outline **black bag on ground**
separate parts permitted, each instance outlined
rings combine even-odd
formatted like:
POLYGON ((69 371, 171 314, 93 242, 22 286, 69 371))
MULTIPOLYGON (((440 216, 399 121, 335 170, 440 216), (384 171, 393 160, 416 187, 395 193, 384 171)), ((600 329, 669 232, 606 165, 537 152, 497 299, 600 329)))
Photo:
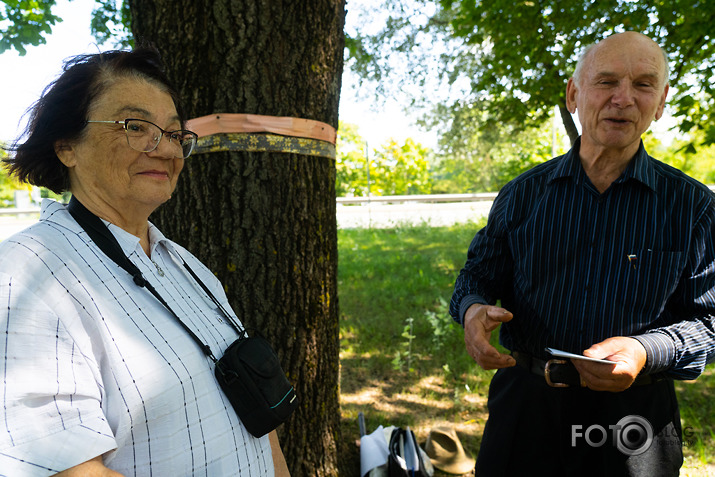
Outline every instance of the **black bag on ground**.
POLYGON ((421 452, 414 433, 409 429, 395 428, 392 433, 388 447, 389 454, 388 457, 388 477, 427 477, 431 475, 426 469, 421 452))
POLYGON ((226 350, 223 356, 216 364, 215 374, 220 385, 247 430, 256 437, 260 437, 275 429, 279 425, 298 407, 299 402, 294 389, 285 376, 276 353, 265 339, 259 336, 250 337, 246 336, 236 340, 226 350))

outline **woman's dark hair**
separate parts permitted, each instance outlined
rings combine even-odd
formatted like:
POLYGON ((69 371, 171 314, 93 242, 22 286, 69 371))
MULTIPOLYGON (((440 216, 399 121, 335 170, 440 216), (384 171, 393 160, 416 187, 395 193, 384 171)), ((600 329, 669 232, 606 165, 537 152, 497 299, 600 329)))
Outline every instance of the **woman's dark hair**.
POLYGON ((177 94, 166 76, 159 52, 154 47, 139 47, 131 51, 114 51, 76 56, 65 61, 61 76, 45 88, 41 97, 29 110, 30 117, 26 131, 8 150, 15 152, 14 156, 3 160, 10 174, 21 181, 49 189, 58 194, 69 190, 69 171, 55 154, 55 143, 62 140, 70 141, 80 139, 87 124, 88 112, 95 99, 105 91, 115 79, 123 77, 136 77, 155 83, 171 95, 183 126, 185 119, 177 94))

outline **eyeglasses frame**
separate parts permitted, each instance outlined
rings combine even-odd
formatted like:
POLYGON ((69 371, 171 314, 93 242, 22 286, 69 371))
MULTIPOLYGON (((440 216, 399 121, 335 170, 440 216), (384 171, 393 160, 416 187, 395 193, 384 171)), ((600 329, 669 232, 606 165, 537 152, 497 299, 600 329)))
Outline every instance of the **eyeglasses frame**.
POLYGON ((127 126, 129 121, 141 121, 152 125, 159 129, 163 138, 165 135, 171 144, 171 134, 179 132, 188 133, 194 136, 194 144, 188 154, 182 158, 187 159, 193 151, 198 140, 198 135, 192 131, 183 129, 179 129, 170 131, 165 130, 153 122, 144 119, 136 118, 126 118, 128 119, 118 121, 100 120, 87 120, 86 123, 114 124, 122 126, 125 131, 125 134, 127 138, 127 143, 131 148, 140 152, 148 153, 157 149, 161 141, 161 137, 157 142, 153 148, 145 151, 136 149, 129 144, 129 138, 127 126))

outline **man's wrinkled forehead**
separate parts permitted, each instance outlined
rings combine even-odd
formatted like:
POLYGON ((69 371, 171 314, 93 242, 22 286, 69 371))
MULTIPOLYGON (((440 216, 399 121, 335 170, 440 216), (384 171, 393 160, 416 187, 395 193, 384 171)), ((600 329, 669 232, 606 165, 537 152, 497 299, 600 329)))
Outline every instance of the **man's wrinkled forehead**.
POLYGON ((613 61, 626 59, 630 62, 639 66, 640 70, 640 76, 654 78, 664 85, 668 80, 668 72, 667 59, 663 51, 658 44, 648 37, 639 33, 631 32, 626 32, 609 37, 596 44, 589 53, 586 62, 590 64, 592 74, 600 76, 616 75, 611 66, 613 61))

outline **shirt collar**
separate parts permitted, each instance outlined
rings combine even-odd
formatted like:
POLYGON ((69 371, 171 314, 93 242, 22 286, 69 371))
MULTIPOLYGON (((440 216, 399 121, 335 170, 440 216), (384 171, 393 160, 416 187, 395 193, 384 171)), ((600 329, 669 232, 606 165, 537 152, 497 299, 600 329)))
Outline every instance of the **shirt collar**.
MULTIPOLYGON (((103 220, 117 240, 126 256, 130 256, 133 252, 140 253, 144 253, 141 247, 139 238, 134 235, 111 223, 103 220)), ((150 254, 153 255, 156 247, 163 246, 169 250, 173 250, 171 243, 156 226, 149 222, 149 230, 150 254)))
MULTIPOLYGON (((43 199, 41 206, 41 211, 40 220, 50 221, 68 228, 77 233, 81 233, 83 228, 74 220, 66 209, 66 205, 60 203, 52 199, 43 199)), ((110 222, 103 220, 120 245, 125 255, 128 256, 135 252, 143 252, 139 243, 140 239, 110 222)), ((171 251, 175 251, 172 242, 166 238, 156 226, 149 222, 149 229, 150 249, 153 254, 155 248, 160 245, 171 251)))
POLYGON ((631 161, 621 177, 615 182, 624 182, 630 179, 633 179, 640 182, 655 191, 656 187, 655 172, 653 162, 647 153, 644 146, 642 140, 633 160, 631 161))
POLYGON ((581 184, 585 178, 585 172, 581 164, 578 153, 580 149, 581 137, 579 137, 570 150, 562 158, 553 171, 550 178, 549 183, 562 178, 572 178, 576 184, 581 184))
POLYGON ((171 241, 163 235, 163 233, 153 224, 149 221, 149 231, 150 249, 153 254, 155 248, 160 245, 169 251, 178 254, 171 241))
POLYGON ((123 252, 127 257, 138 250, 141 250, 140 239, 136 236, 109 222, 103 219, 102 222, 106 224, 109 230, 116 239, 122 249, 123 252))
MULTIPOLYGON (((642 183, 655 191, 655 174, 652 162, 649 157, 641 140, 639 148, 635 155, 621 176, 614 183, 623 183, 631 179, 635 180, 642 183)), ((569 152, 563 156, 560 162, 551 174, 550 183, 558 179, 571 177, 577 185, 584 182, 586 175, 579 157, 581 138, 579 137, 569 152)))

